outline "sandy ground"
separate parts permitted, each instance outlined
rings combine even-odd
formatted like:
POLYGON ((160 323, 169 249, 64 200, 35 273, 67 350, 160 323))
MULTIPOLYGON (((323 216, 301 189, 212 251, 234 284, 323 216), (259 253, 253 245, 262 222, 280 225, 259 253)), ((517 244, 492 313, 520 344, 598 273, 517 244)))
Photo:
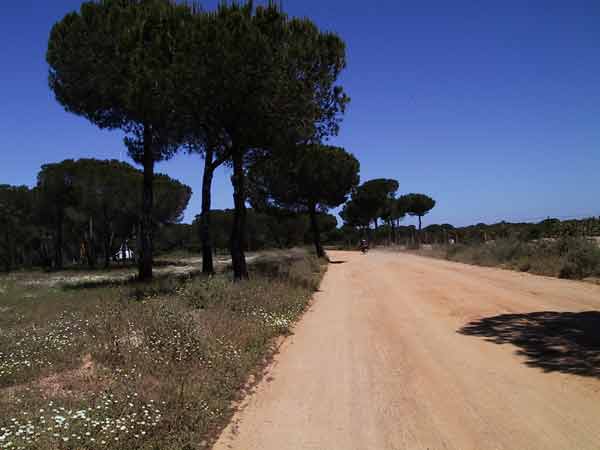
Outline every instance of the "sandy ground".
POLYGON ((340 264, 332 264, 313 305, 286 343, 253 395, 249 396, 217 443, 215 449, 264 450, 309 449, 479 449, 600 449, 600 311, 600 286, 434 260, 406 254, 330 252, 340 264))
MULTIPOLYGON (((25 279, 19 281, 28 286, 43 286, 47 287, 68 286, 76 286, 83 283, 99 283, 122 282, 126 281, 136 276, 138 269, 134 266, 119 269, 118 266, 109 271, 88 272, 84 270, 80 272, 69 271, 63 272, 50 273, 40 272, 37 277, 30 272, 25 272, 25 279)), ((202 270, 202 257, 189 257, 187 258, 180 258, 165 266, 155 266, 153 270, 155 276, 180 275, 188 275, 202 270)), ((217 269, 231 263, 231 258, 217 257, 213 260, 217 269)), ((246 255, 246 263, 250 263, 256 259, 258 255, 246 255)), ((11 276, 19 278, 19 273, 17 272, 11 276)), ((0 294, 3 294, 3 287, 0 285, 0 294)))

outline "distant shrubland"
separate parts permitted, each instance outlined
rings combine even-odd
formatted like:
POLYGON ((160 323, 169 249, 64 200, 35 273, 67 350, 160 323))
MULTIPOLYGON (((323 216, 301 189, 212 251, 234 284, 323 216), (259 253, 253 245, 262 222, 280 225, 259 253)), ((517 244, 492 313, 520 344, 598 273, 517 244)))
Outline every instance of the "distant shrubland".
POLYGON ((419 253, 448 259, 454 261, 484 266, 497 266, 537 274, 572 279, 581 279, 600 276, 600 246, 593 240, 582 237, 563 237, 555 239, 548 238, 539 240, 525 241, 513 238, 502 238, 492 241, 450 245, 435 245, 422 248, 419 253))

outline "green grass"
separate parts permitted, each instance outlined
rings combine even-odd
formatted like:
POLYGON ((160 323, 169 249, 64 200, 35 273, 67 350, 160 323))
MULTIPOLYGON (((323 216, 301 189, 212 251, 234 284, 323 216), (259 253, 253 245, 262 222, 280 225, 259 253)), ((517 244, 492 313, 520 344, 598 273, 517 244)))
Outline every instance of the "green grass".
POLYGON ((305 309, 322 276, 323 266, 301 249, 290 253, 276 252, 260 257, 251 265, 251 281, 233 284, 226 273, 210 278, 195 277, 165 278, 148 285, 128 284, 66 290, 34 282, 45 274, 21 273, 0 278, 0 449, 146 449, 177 450, 201 448, 208 445, 232 414, 232 404, 251 375, 260 377, 261 368, 274 348, 275 337, 287 334, 305 309))

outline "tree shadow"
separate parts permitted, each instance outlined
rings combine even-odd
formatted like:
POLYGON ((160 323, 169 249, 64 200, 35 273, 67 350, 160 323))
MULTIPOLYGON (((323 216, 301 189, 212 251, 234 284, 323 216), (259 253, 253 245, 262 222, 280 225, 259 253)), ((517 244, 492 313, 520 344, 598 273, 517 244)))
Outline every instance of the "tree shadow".
POLYGON ((348 261, 342 260, 330 260, 329 263, 332 264, 344 264, 348 261))
POLYGON ((524 356, 528 366, 540 368, 547 372, 560 372, 591 377, 600 378, 600 312, 596 311, 578 312, 537 312, 522 314, 507 314, 485 318, 469 323, 459 330, 460 334, 483 337, 490 342, 498 344, 512 344, 519 347, 517 354, 524 356))

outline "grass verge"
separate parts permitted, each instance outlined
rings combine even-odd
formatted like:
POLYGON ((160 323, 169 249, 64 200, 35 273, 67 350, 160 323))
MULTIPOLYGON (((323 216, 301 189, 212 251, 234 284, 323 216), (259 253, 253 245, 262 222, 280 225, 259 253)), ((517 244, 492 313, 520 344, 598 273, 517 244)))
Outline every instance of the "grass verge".
POLYGON ((189 450, 208 446, 232 414, 233 402, 239 399, 241 389, 252 375, 259 375, 261 366, 273 349, 275 338, 287 334, 306 308, 323 274, 322 264, 303 250, 275 252, 257 258, 251 266, 251 281, 233 284, 225 274, 209 278, 196 277, 160 279, 149 285, 119 285, 70 290, 22 282, 17 275, 0 279, 0 449, 118 449, 189 450))
POLYGON ((582 279, 600 276, 600 249, 595 243, 583 238, 569 238, 551 240, 531 241, 527 242, 514 239, 504 239, 491 242, 469 245, 460 244, 449 246, 435 246, 431 248, 416 250, 418 254, 440 258, 470 264, 493 267, 497 266, 510 269, 542 275, 571 279, 582 279))

